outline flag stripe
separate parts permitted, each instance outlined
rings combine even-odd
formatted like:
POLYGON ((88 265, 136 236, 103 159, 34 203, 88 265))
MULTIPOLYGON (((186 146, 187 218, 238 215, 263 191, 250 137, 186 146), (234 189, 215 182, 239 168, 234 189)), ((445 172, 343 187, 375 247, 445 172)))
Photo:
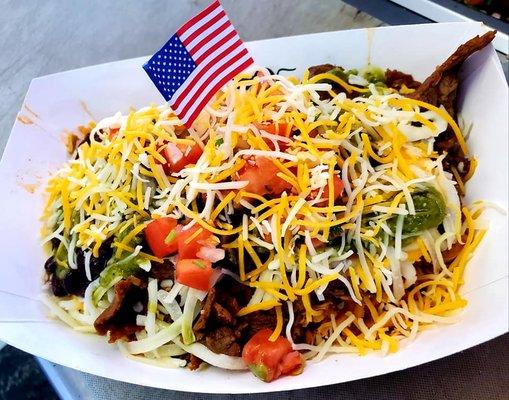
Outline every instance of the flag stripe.
POLYGON ((203 71, 198 77, 196 81, 191 82, 193 86, 192 91, 183 93, 180 99, 175 99, 180 102, 172 107, 178 114, 182 113, 185 108, 189 107, 189 103, 194 102, 194 99, 200 96, 206 89, 211 76, 212 77, 221 73, 230 64, 238 59, 243 53, 247 53, 246 49, 237 48, 232 52, 223 60, 219 63, 215 64, 212 68, 203 71))
POLYGON ((174 93, 172 97, 173 101, 179 104, 185 95, 184 92, 190 92, 195 85, 194 81, 198 81, 200 75, 202 75, 212 60, 220 53, 231 46, 236 40, 236 36, 229 40, 229 41, 222 45, 213 53, 206 57, 206 59, 192 71, 192 72, 174 93))
POLYGON ((224 11, 222 11, 205 23, 200 26, 184 39, 182 37, 181 39, 184 44, 188 49, 192 50, 196 44, 196 38, 201 37, 204 32, 210 32, 211 28, 213 30, 217 29, 217 27, 223 25, 226 21, 226 23, 230 23, 224 11))
POLYGON ((230 40, 235 36, 237 36, 236 32, 231 23, 225 30, 219 33, 207 43, 207 45, 203 46, 197 51, 192 55, 195 61, 195 64, 199 65, 203 60, 219 47, 225 43, 230 40))
POLYGON ((183 115, 187 114, 187 110, 198 105, 201 99, 209 93, 208 88, 217 80, 232 68, 233 64, 237 63, 239 59, 248 54, 246 49, 241 50, 243 51, 237 53, 226 62, 217 66, 212 70, 208 70, 206 74, 202 78, 202 83, 199 87, 199 90, 193 96, 185 96, 190 99, 179 106, 181 107, 172 107, 178 115, 183 115))
POLYGON ((250 65, 254 63, 253 59, 247 54, 247 58, 242 58, 243 62, 234 69, 229 73, 222 78, 218 83, 207 91, 207 95, 205 96, 197 107, 194 107, 194 112, 188 117, 184 116, 185 123, 189 123, 189 121, 194 121, 201 111, 210 100, 217 91, 222 87, 230 80, 235 76, 240 73, 244 70, 250 65))
POLYGON ((239 41, 234 38, 222 46, 214 53, 209 56, 207 61, 199 65, 186 80, 183 85, 185 88, 185 92, 181 91, 179 94, 180 88, 173 96, 174 100, 175 110, 178 114, 181 103, 192 97, 201 86, 201 82, 203 81, 203 75, 212 70, 216 70, 226 63, 235 55, 240 51, 245 50, 239 41))
POLYGON ((213 38, 221 31, 232 25, 227 19, 220 21, 213 26, 208 29, 200 34, 195 40, 186 47, 192 55, 198 51, 199 51, 201 47, 207 43, 207 41, 213 38))
POLYGON ((249 55, 247 55, 233 65, 232 65, 228 72, 226 72, 220 76, 218 76, 213 85, 196 104, 197 105, 192 107, 192 111, 186 113, 181 119, 186 122, 193 121, 198 116, 205 106, 211 99, 217 91, 221 88, 230 80, 239 73, 246 69, 250 65, 254 62, 249 55))
POLYGON ((230 27, 234 28, 229 21, 225 20, 221 25, 217 25, 206 32, 200 35, 188 48, 193 58, 195 58, 195 54, 200 51, 205 47, 209 46, 211 41, 221 33, 230 27))
POLYGON ((223 9, 218 0, 216 0, 203 10, 195 16, 189 20, 176 31, 177 35, 185 39, 188 35, 192 33, 195 29, 203 23, 207 21, 219 12, 221 12, 223 9))

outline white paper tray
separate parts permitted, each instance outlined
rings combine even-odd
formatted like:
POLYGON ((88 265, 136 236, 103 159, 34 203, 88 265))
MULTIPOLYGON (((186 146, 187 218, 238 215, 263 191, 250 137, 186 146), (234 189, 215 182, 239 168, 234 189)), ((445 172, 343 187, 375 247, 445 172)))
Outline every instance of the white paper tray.
MULTIPOLYGON (((415 342, 403 345, 401 351, 386 357, 373 353, 363 357, 348 355, 330 357, 318 364, 309 364, 302 375, 280 379, 270 384, 264 384, 247 373, 233 373, 210 368, 202 372, 191 372, 185 369, 168 370, 129 361, 101 337, 79 333, 47 317, 47 311, 38 300, 41 289, 41 275, 45 257, 39 245, 38 237, 44 181, 67 157, 60 137, 64 130, 89 122, 91 113, 97 119, 134 107, 141 107, 153 101, 160 102, 161 98, 140 67, 146 58, 139 58, 90 67, 37 78, 32 81, 19 117, 15 123, 0 166, 0 180, 3 185, 0 212, 2 227, 0 250, 3 258, 0 285, 0 339, 25 351, 63 365, 102 376, 142 385, 197 392, 234 393, 287 390, 342 382, 391 372, 443 357, 498 336, 508 330, 508 261, 506 248, 508 237, 507 217, 494 212, 487 213, 491 228, 467 269, 464 293, 469 304, 457 324, 437 328, 422 333, 415 342)), ((298 74, 307 66, 329 62, 350 68, 363 66, 368 62, 413 73, 416 79, 423 79, 460 44, 486 29, 476 22, 393 27, 324 33, 252 42, 247 45, 259 64, 275 68, 296 66, 298 74)), ((490 46, 469 59, 463 68, 460 105, 462 116, 467 123, 474 122, 469 144, 479 160, 478 171, 468 186, 469 198, 489 200, 507 208, 508 91, 498 59, 490 46)))

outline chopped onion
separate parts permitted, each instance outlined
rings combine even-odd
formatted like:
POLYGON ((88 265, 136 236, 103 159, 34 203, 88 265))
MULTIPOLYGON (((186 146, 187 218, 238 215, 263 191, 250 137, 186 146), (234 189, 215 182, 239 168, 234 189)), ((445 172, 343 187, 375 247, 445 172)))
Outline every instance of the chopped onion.
POLYGON ((223 249, 213 248, 215 247, 202 246, 196 254, 198 258, 200 258, 206 261, 209 261, 213 263, 221 260, 225 258, 225 250, 223 249))
POLYGON ((170 162, 174 164, 181 160, 184 156, 183 152, 173 143, 168 143, 166 146, 165 151, 166 149, 166 154, 170 162))

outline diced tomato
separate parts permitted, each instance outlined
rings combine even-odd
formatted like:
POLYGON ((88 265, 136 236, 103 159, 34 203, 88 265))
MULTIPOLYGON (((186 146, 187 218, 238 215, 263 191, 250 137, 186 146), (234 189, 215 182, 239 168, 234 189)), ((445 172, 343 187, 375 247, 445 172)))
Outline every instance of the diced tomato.
POLYGON ((296 375, 300 374, 303 370, 303 360, 301 354, 297 351, 292 351, 285 356, 282 360, 280 366, 281 364, 281 375, 296 375))
POLYGON ((256 157, 254 166, 248 162, 239 173, 239 180, 244 180, 249 181, 248 185, 243 190, 261 195, 270 194, 275 196, 280 194, 284 191, 289 191, 292 186, 287 182, 276 175, 280 170, 269 158, 263 157, 256 157))
POLYGON ((146 226, 144 231, 147 242, 154 255, 158 257, 164 257, 176 252, 178 248, 178 233, 177 220, 167 217, 153 220, 146 226))
MULTIPOLYGON (((333 198, 335 202, 342 195, 344 188, 344 184, 342 180, 335 174, 334 173, 333 180, 333 188, 334 192, 333 193, 333 198)), ((324 197, 328 198, 329 194, 329 186, 327 185, 324 189, 324 197)))
POLYGON ((280 336, 273 342, 268 339, 273 332, 269 329, 263 329, 255 334, 246 344, 243 349, 242 357, 255 376, 266 382, 270 382, 282 375, 297 374, 302 373, 303 363, 303 359, 298 351, 293 351, 290 342, 285 338, 280 336))
POLYGON ((109 132, 109 139, 112 140, 117 134, 119 130, 119 128, 114 127, 110 127, 109 132))
POLYGON ((186 230, 181 231, 178 236, 178 253, 179 259, 192 259, 197 258, 197 254, 203 246, 210 246, 209 242, 212 235, 209 231, 199 226, 193 226, 186 230), (197 234, 196 233, 197 230, 201 230, 201 232, 197 234))
POLYGON ((288 124, 284 123, 276 123, 272 122, 274 123, 257 123, 255 124, 258 129, 262 129, 268 133, 275 135, 286 136, 284 137, 289 137, 291 133, 291 128, 288 124))
MULTIPOLYGON (((333 191, 333 197, 335 203, 339 197, 340 198, 342 194, 344 189, 344 185, 342 180, 334 173, 333 182, 333 191)), ((317 203, 317 205, 322 206, 328 203, 329 191, 329 185, 327 184, 324 188, 321 196, 322 200, 317 203)), ((310 198, 314 198, 318 195, 318 190, 313 190, 310 195, 310 198)))
POLYGON ((167 174, 178 172, 190 164, 195 164, 201 156, 203 152, 202 148, 198 144, 194 144, 193 146, 180 145, 175 145, 182 154, 181 158, 175 157, 174 151, 173 153, 170 148, 165 147, 162 153, 167 161, 167 163, 162 166, 167 174))
MULTIPOLYGON (((284 123, 278 123, 280 124, 272 123, 256 123, 255 125, 260 129, 270 134, 279 136, 287 138, 291 135, 291 128, 288 124, 284 123)), ((275 150, 274 140, 277 141, 280 150, 284 151, 288 148, 289 144, 287 141, 275 139, 271 140, 268 138, 264 138, 265 143, 268 145, 271 150, 275 150)))
POLYGON ((183 157, 184 155, 181 149, 174 143, 168 143, 164 148, 164 155, 167 161, 173 165, 180 161, 183 157))
POLYGON ((210 289, 211 285, 211 280, 213 273, 212 265, 211 262, 199 259, 180 259, 176 265, 176 279, 179 283, 198 290, 206 291, 210 289))

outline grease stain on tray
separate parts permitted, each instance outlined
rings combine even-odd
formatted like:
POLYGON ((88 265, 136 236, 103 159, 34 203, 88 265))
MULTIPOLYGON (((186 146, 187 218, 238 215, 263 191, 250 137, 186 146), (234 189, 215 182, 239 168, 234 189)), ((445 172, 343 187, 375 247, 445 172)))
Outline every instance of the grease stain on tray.
POLYGON ((80 104, 82 108, 85 113, 86 114, 95 121, 96 119, 88 107, 87 103, 85 101, 81 100, 80 99, 80 104))
POLYGON ((31 125, 35 124, 33 120, 30 118, 24 115, 20 114, 18 114, 16 118, 18 121, 26 125, 31 125))
POLYGON ((35 177, 35 181, 28 181, 30 182, 25 181, 25 178, 21 177, 18 176, 16 180, 17 185, 23 189, 30 194, 33 194, 40 188, 41 184, 41 180, 39 177, 35 177))
POLYGON ((24 104, 22 109, 26 110, 26 113, 22 113, 22 111, 21 111, 17 114, 16 119, 20 122, 25 125, 32 125, 36 126, 41 129, 41 130, 46 131, 39 123, 35 122, 37 120, 41 121, 40 120, 39 114, 38 114, 30 108, 28 104, 24 104))
POLYGON ((39 115, 31 109, 28 105, 29 104, 24 104, 24 106, 23 107, 33 116, 38 119, 39 119, 39 115))
POLYGON ((29 193, 33 195, 39 186, 39 183, 29 183, 23 184, 25 183, 19 183, 19 185, 29 193))

